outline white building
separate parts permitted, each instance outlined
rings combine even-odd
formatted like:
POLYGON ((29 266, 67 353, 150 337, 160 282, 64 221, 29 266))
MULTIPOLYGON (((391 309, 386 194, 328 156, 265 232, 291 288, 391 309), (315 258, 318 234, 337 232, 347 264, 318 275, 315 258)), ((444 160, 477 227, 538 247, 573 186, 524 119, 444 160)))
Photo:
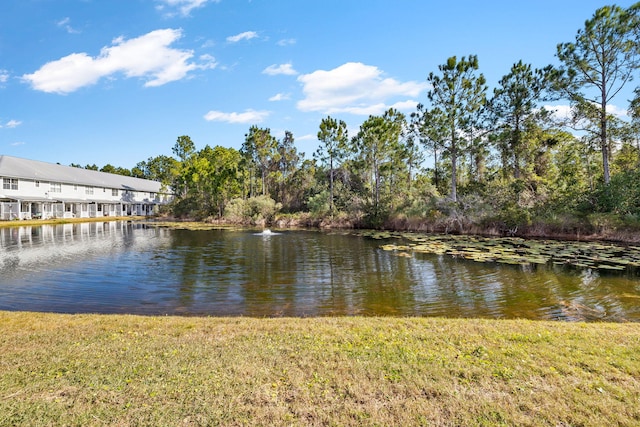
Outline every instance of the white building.
POLYGON ((51 218, 85 218, 111 216, 151 215, 157 213, 158 206, 170 202, 171 196, 162 186, 160 182, 25 159, 0 154, 0 220, 51 218))

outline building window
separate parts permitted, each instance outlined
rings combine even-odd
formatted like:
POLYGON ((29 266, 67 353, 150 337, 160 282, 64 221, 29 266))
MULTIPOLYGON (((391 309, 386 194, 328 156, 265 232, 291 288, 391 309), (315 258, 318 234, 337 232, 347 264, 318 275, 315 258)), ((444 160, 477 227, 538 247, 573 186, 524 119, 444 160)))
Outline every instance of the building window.
POLYGON ((112 196, 116 196, 120 195, 118 193, 118 189, 112 189, 112 196))
POLYGON ((3 189, 8 190, 18 190, 18 179, 14 178, 3 178, 3 189))
POLYGON ((35 183, 35 187, 38 188, 40 187, 40 181, 36 180, 35 183))
POLYGON ((94 193, 94 188, 89 186, 85 187, 85 194, 89 195, 93 195, 94 193))
POLYGON ((103 193, 106 193, 106 188, 103 188, 103 193))
POLYGON ((51 182, 50 185, 50 192, 55 193, 61 193, 62 191, 62 185, 61 183, 57 183, 51 182))

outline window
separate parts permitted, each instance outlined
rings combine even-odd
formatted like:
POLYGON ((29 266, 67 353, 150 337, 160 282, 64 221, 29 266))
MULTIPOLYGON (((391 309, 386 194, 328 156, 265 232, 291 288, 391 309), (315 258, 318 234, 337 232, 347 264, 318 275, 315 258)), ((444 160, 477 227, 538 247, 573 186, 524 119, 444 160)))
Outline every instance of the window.
POLYGON ((74 184, 74 191, 77 191, 78 189, 78 188, 77 184, 74 184))
POLYGON ((89 195, 93 195, 94 193, 94 188, 89 186, 85 187, 85 194, 89 195))
POLYGON ((116 196, 120 195, 118 193, 118 189, 112 189, 112 196, 116 196))
POLYGON ((18 190, 18 179, 14 178, 3 178, 3 189, 8 190, 18 190))
POLYGON ((40 181, 36 180, 35 183, 35 187, 38 188, 40 187, 40 181))
POLYGON ((50 185, 50 192, 55 193, 61 193, 62 191, 62 185, 61 183, 57 183, 51 182, 50 185))
POLYGON ((103 188, 103 193, 106 193, 106 188, 103 188))

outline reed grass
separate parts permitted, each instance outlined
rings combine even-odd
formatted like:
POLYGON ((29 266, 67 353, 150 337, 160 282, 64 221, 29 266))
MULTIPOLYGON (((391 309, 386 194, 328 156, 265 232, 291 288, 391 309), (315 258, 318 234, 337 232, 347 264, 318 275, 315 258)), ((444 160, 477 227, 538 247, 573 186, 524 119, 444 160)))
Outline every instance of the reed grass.
POLYGON ((640 424, 640 332, 637 324, 570 323, 511 320, 408 318, 294 318, 272 319, 234 318, 146 317, 123 315, 65 315, 0 311, 0 425, 40 426, 163 425, 376 426, 380 425, 491 426, 499 425, 540 426, 631 426, 640 424))

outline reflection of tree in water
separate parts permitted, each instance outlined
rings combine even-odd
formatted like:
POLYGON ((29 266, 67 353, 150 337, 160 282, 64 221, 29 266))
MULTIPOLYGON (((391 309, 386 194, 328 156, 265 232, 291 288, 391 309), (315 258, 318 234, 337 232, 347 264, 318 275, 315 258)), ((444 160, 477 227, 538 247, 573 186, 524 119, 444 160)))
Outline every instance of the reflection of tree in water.
POLYGON ((640 317, 636 303, 640 294, 638 278, 546 266, 528 267, 480 263, 444 256, 379 250, 383 241, 341 233, 313 231, 287 231, 267 237, 248 231, 198 231, 154 229, 140 230, 141 225, 97 223, 16 231, 1 231, 0 266, 3 281, 12 285, 0 288, 4 304, 17 304, 29 296, 20 294, 20 284, 27 282, 38 286, 55 285, 38 292, 41 301, 69 298, 64 292, 73 292, 68 303, 71 312, 87 302, 86 309, 96 313, 103 308, 122 312, 268 316, 367 315, 548 318, 576 320, 634 320, 640 317), (57 270, 65 277, 57 277, 50 272, 57 270))
POLYGON ((180 300, 182 305, 208 304, 210 308, 215 306, 217 312, 259 316, 367 314, 394 314, 407 306, 407 298, 411 299, 412 281, 406 279, 411 275, 408 260, 395 258, 376 249, 376 243, 358 237, 318 232, 287 232, 269 237, 257 236, 249 232, 186 232, 176 232, 172 250, 181 253, 180 300))
POLYGON ((546 267, 531 268, 479 263, 442 256, 418 254, 402 258, 388 251, 379 250, 379 241, 337 233, 309 232, 288 232, 267 237, 248 232, 208 231, 175 231, 172 249, 180 258, 173 264, 177 267, 179 303, 183 310, 209 313, 260 316, 367 315, 419 315, 458 317, 521 317, 536 318, 544 308, 563 300, 572 301, 569 297, 581 288, 581 279, 575 275, 559 274, 546 267))

